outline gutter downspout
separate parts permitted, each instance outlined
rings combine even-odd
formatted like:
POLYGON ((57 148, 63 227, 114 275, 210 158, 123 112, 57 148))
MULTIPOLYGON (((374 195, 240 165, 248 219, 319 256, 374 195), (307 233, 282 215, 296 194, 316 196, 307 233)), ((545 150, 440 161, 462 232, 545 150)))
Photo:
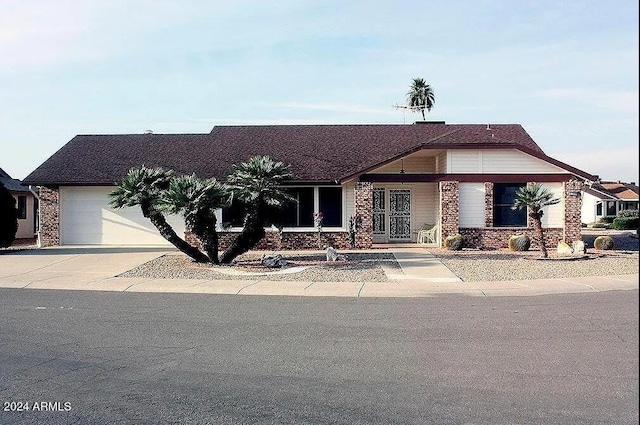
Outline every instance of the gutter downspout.
POLYGON ((34 214, 34 229, 36 233, 36 237, 37 247, 41 249, 40 220, 40 198, 37 191, 33 189, 35 187, 30 185, 27 187, 37 201, 38 205, 37 210, 37 214, 34 214))

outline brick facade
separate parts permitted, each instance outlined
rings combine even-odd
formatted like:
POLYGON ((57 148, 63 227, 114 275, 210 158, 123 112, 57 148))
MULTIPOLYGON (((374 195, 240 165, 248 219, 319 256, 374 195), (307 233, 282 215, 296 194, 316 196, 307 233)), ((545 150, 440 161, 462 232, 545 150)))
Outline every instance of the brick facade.
POLYGON ((565 212, 564 219, 565 223, 564 236, 564 241, 570 245, 575 241, 581 240, 581 216, 583 181, 573 179, 564 183, 564 194, 565 212))
POLYGON ((44 247, 56 246, 60 245, 60 227, 59 218, 60 214, 59 201, 59 191, 57 187, 47 187, 41 186, 39 189, 39 246, 44 247))
POLYGON ((493 208, 494 188, 494 184, 491 182, 484 182, 485 194, 485 227, 493 227, 493 208))
MULTIPOLYGON (((517 234, 526 234, 531 238, 531 249, 539 249, 534 228, 460 228, 459 232, 463 237, 464 243, 463 247, 482 249, 497 249, 508 248, 508 241, 511 236, 517 234)), ((552 247, 556 247, 559 241, 562 240, 564 229, 560 228, 544 228, 544 233, 545 245, 547 248, 552 247)))
POLYGON ((441 243, 443 247, 446 237, 459 233, 459 182, 455 181, 444 181, 440 183, 440 197, 441 243))
POLYGON ((356 214, 361 218, 361 225, 356 234, 356 248, 363 249, 368 249, 372 247, 373 243, 373 183, 367 182, 357 182, 355 188, 355 208, 356 214))

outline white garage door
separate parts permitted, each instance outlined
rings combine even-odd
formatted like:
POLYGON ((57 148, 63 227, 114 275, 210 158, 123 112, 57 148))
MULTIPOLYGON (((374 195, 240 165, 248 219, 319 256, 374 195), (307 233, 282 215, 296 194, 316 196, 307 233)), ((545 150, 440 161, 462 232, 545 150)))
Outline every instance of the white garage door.
MULTIPOLYGON (((60 236, 62 245, 87 244, 91 245, 164 246, 170 245, 159 233, 147 218, 144 218, 139 207, 116 209, 109 208, 109 194, 115 187, 94 187, 88 188, 60 187, 60 236)), ((181 216, 168 216, 167 220, 180 237, 184 237, 185 224, 181 216)))

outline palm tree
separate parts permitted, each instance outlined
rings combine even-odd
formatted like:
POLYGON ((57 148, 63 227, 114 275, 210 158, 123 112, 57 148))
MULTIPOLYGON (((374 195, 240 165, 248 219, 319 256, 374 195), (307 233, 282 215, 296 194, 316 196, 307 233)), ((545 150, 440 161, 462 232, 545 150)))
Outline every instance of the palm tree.
POLYGON ((425 109, 430 112, 435 103, 435 98, 434 93, 430 85, 429 86, 423 78, 414 78, 410 88, 407 94, 407 106, 413 111, 420 111, 422 114, 423 120, 425 120, 425 109))
POLYGON ((543 258, 547 258, 548 254, 545 245, 542 225, 541 220, 543 213, 542 208, 559 203, 561 199, 552 197, 555 196, 539 183, 535 183, 531 185, 522 187, 516 191, 516 197, 511 210, 520 210, 524 208, 529 208, 529 217, 533 218, 534 226, 541 249, 543 258))
POLYGON ((163 193, 160 200, 163 210, 173 214, 180 214, 184 217, 186 226, 197 238, 210 261, 215 264, 219 263, 218 254, 218 235, 216 231, 216 221, 215 210, 226 205, 229 198, 228 187, 214 179, 200 179, 194 174, 189 176, 182 176, 171 179, 169 186, 163 193))
POLYGON ((227 178, 231 188, 232 197, 240 201, 245 207, 247 213, 242 231, 232 242, 228 248, 222 255, 220 259, 220 263, 229 263, 238 256, 246 252, 258 243, 265 235, 264 227, 266 223, 268 209, 272 207, 282 207, 287 203, 296 201, 281 186, 282 182, 292 177, 288 166, 280 162, 275 162, 267 156, 254 156, 244 163, 234 166, 234 172, 227 178))
POLYGON ((110 193, 110 205, 115 208, 140 206, 144 217, 148 218, 164 238, 181 251, 198 262, 209 262, 207 256, 178 236, 173 229, 167 222, 160 208, 160 199, 163 192, 167 190, 173 177, 173 171, 160 168, 149 168, 142 166, 138 168, 131 168, 115 190, 110 193))

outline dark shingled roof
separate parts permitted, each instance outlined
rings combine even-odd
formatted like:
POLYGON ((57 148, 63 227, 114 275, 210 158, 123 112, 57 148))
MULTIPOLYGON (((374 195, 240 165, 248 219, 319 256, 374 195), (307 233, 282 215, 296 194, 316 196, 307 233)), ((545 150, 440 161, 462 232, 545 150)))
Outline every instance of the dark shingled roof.
POLYGON ((546 156, 520 125, 508 124, 500 125, 468 124, 418 123, 413 125, 285 125, 263 126, 217 126, 208 134, 140 134, 118 135, 80 135, 75 137, 28 176, 24 182, 36 185, 110 185, 120 180, 130 168, 141 165, 166 167, 185 174, 195 173, 201 177, 215 177, 223 181, 232 170, 232 165, 246 160, 254 155, 266 155, 290 165, 296 182, 326 182, 343 181, 392 160, 422 149, 491 148, 515 148, 545 160, 586 178, 594 177, 546 156))
POLYGON ((31 193, 28 187, 21 184, 20 180, 12 179, 10 175, 0 168, 0 183, 11 192, 26 192, 31 193))
POLYGON ((609 196, 614 199, 625 200, 637 200, 639 197, 639 187, 633 183, 618 182, 608 181, 601 181, 593 184, 592 188, 609 196))

